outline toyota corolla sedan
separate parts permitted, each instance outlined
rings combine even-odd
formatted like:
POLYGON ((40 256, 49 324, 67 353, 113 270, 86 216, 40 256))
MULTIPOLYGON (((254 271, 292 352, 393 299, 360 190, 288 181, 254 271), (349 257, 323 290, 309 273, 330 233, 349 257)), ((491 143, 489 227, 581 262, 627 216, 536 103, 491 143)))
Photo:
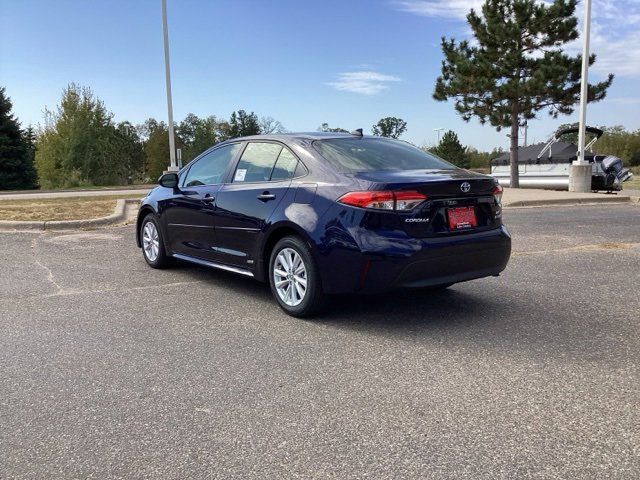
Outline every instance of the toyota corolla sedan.
POLYGON ((499 274, 506 268, 511 249, 511 237, 501 220, 501 188, 493 178, 456 167, 405 142, 386 138, 362 136, 361 131, 352 134, 314 133, 252 136, 225 141, 206 151, 179 172, 165 174, 141 204, 137 220, 137 241, 147 263, 154 268, 166 268, 176 259, 244 275, 268 283, 276 301, 287 314, 303 318, 317 312, 326 294, 369 292, 408 288, 446 288, 452 284, 499 274))

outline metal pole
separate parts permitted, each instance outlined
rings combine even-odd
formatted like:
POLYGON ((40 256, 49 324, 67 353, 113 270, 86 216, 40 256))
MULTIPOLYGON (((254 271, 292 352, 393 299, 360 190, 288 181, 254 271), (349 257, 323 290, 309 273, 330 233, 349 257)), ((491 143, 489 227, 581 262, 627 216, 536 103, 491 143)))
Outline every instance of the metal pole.
POLYGON ((590 32, 591 0, 583 0, 585 5, 584 16, 583 47, 582 61, 581 86, 579 120, 579 136, 578 143, 579 155, 574 164, 579 165, 586 165, 584 158, 585 152, 585 137, 586 117, 588 90, 588 77, 590 32))
POLYGON ((170 69, 169 46, 167 22, 167 13, 166 0, 161 0, 162 8, 163 33, 164 41, 164 54, 165 62, 166 84, 167 97, 168 115, 169 146, 170 148, 170 165, 167 171, 177 171, 178 169, 176 161, 176 157, 173 116, 172 97, 171 88, 170 69))
POLYGON ((434 129, 437 133, 438 144, 439 142, 440 144, 440 134, 442 130, 443 132, 444 128, 440 127, 442 128, 438 128, 434 129))

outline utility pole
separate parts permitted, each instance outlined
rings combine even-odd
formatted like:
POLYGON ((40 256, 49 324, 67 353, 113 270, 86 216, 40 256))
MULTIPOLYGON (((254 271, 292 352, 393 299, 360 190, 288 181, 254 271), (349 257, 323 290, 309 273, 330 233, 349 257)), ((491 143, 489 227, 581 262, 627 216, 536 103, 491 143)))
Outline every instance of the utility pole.
POLYGON ((173 172, 178 171, 176 160, 175 140, 174 133, 173 111, 170 72, 169 44, 167 22, 167 13, 166 0, 161 0, 164 44, 164 52, 165 66, 167 99, 168 111, 168 129, 169 137, 170 159, 170 164, 168 168, 168 172, 173 172))
POLYGON ((440 133, 445 129, 441 127, 442 128, 436 128, 433 130, 437 132, 438 145, 440 142, 440 133))
POLYGON ((588 93, 588 70, 590 34, 591 6, 591 0, 584 0, 584 18, 581 86, 579 120, 578 157, 573 163, 570 168, 569 191, 578 192, 587 192, 591 191, 591 184, 592 168, 589 162, 585 161, 584 157, 585 153, 585 138, 586 116, 588 93))
POLYGON ((527 120, 524 121, 523 130, 523 146, 526 147, 527 147, 527 138, 528 128, 528 124, 527 120))

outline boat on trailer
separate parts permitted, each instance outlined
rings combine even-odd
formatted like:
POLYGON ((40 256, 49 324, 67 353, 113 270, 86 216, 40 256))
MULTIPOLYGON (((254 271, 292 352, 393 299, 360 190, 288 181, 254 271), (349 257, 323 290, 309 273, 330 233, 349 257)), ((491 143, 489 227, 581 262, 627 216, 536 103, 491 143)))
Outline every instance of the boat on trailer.
MULTIPOLYGON (((518 160, 519 182, 521 188, 534 188, 564 190, 568 190, 570 166, 577 157, 578 147, 573 143, 561 141, 561 136, 578 133, 578 127, 558 130, 548 142, 518 148, 518 160)), ((594 153, 592 151, 593 146, 603 134, 603 130, 592 127, 586 127, 587 132, 595 136, 585 147, 585 158, 592 166, 592 190, 612 192, 622 190, 622 184, 633 176, 629 170, 623 167, 622 160, 616 156, 594 153)), ((506 187, 510 186, 510 156, 508 151, 491 161, 491 175, 499 181, 500 185, 506 187)))

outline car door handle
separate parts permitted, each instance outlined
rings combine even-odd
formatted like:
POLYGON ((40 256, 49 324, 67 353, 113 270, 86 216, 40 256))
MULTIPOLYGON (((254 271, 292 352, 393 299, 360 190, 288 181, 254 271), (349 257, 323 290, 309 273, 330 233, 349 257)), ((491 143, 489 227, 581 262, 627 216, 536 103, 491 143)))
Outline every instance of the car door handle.
POLYGON ((215 199, 215 197, 208 194, 207 193, 202 199, 203 202, 207 204, 213 203, 215 199))
POLYGON ((271 194, 267 191, 266 191, 261 194, 257 196, 257 200, 258 199, 264 202, 275 199, 277 195, 271 194))

